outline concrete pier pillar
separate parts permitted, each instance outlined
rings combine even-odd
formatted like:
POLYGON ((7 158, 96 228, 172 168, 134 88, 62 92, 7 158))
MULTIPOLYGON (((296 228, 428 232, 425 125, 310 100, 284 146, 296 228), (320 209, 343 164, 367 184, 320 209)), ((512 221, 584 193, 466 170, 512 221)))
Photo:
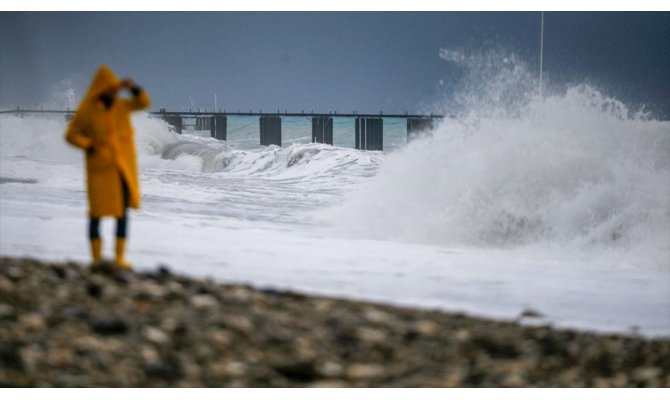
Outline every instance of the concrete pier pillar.
POLYGON ((312 143, 323 143, 333 145, 333 118, 329 117, 312 117, 312 143))
POLYGON ((217 115, 212 117, 211 116, 210 127, 210 132, 211 136, 219 140, 227 140, 227 117, 222 115, 217 115))
POLYGON ((281 146, 281 118, 278 116, 262 116, 259 118, 260 128, 260 145, 274 145, 281 146))
POLYGON ((355 118, 355 149, 363 149, 361 148, 365 146, 361 144, 361 130, 365 129, 361 126, 363 125, 365 121, 360 118, 355 118))
POLYGON ((428 117, 424 118, 407 118, 407 140, 408 142, 414 139, 419 136, 422 132, 426 132, 433 129, 433 119, 428 117))
POLYGON ((383 118, 375 118, 357 117, 355 120, 355 148, 363 150, 383 150, 383 118))

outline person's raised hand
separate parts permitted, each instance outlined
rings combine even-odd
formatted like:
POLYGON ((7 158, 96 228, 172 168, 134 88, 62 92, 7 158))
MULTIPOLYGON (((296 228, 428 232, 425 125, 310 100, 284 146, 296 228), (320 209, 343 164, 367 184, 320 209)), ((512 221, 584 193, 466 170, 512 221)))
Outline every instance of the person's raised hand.
POLYGON ((121 87, 130 88, 131 88, 135 86, 135 83, 133 79, 130 78, 126 78, 121 81, 121 87))

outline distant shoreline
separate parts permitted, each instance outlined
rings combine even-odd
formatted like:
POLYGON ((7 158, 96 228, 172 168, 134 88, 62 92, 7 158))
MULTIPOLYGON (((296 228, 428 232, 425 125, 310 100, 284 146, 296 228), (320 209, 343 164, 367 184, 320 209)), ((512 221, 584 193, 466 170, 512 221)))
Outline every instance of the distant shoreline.
POLYGON ((670 387, 670 340, 533 327, 442 312, 410 309, 366 302, 335 299, 238 285, 223 284, 172 274, 167 267, 153 272, 124 273, 96 271, 75 263, 50 263, 27 259, 0 257, 0 387, 625 387, 670 387))

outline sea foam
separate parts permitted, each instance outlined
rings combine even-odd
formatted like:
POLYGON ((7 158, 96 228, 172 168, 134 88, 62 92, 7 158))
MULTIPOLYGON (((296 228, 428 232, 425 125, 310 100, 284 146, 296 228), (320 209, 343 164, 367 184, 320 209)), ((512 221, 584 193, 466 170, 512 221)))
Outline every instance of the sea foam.
POLYGON ((453 246, 514 249, 525 248, 566 248, 589 252, 610 250, 625 254, 632 263, 670 269, 670 122, 656 120, 645 114, 632 112, 622 103, 585 84, 571 86, 540 98, 530 72, 515 57, 473 57, 445 50, 440 55, 470 69, 453 102, 456 115, 441 122, 431 134, 411 143, 402 151, 388 155, 376 176, 336 207, 327 212, 325 219, 344 231, 366 237, 453 246))

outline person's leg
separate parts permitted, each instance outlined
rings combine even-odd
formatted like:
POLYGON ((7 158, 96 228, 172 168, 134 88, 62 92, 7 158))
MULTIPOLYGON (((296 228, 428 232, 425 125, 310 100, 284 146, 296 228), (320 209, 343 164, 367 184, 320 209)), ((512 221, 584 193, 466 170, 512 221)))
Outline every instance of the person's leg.
POLYGON ((90 217, 89 224, 89 234, 91 254, 94 264, 100 262, 102 259, 102 242, 100 236, 99 230, 100 218, 94 217, 90 217))
POLYGON ((115 248, 116 262, 119 267, 126 269, 132 269, 132 266, 126 261, 124 256, 125 252, 128 226, 128 214, 127 210, 129 202, 129 190, 125 181, 122 176, 121 178, 123 193, 122 192, 124 209, 123 216, 117 219, 116 232, 116 244, 115 248))
POLYGON ((117 218, 116 231, 116 237, 125 239, 127 236, 128 222, 128 218, 127 209, 124 209, 124 214, 121 218, 117 218))

